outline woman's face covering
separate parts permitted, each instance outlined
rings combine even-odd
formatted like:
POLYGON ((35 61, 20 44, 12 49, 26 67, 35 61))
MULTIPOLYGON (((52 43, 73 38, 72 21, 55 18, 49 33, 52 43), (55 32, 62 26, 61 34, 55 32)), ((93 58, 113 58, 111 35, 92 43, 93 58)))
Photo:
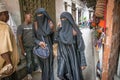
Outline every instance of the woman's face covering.
POLYGON ((61 18, 61 22, 63 27, 65 27, 69 22, 67 18, 61 18))
POLYGON ((43 23, 45 18, 45 15, 41 13, 39 14, 37 14, 37 21, 41 23, 43 23))

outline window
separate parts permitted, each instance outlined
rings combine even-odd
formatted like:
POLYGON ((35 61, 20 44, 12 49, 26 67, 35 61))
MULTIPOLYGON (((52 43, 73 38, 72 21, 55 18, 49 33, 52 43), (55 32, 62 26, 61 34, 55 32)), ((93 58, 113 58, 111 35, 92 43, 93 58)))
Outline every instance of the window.
POLYGON ((81 9, 79 9, 78 12, 78 24, 80 24, 81 20, 80 22, 81 14, 81 9))
POLYGON ((66 12, 67 10, 67 2, 64 2, 65 10, 66 12))
POLYGON ((75 21, 76 21, 76 7, 74 3, 72 3, 72 14, 75 21))

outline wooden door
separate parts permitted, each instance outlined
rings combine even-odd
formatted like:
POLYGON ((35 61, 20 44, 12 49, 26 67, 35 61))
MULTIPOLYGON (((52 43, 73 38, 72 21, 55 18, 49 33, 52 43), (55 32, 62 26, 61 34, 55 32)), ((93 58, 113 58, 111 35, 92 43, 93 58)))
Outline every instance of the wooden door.
MULTIPOLYGON (((48 13, 55 23, 55 0, 19 0, 20 4, 21 15, 22 23, 24 21, 24 17, 25 11, 28 11, 32 13, 34 17, 34 15, 35 13, 35 11, 36 9, 42 7, 40 8, 45 8, 48 13)), ((34 18, 33 16, 33 20, 34 18)))

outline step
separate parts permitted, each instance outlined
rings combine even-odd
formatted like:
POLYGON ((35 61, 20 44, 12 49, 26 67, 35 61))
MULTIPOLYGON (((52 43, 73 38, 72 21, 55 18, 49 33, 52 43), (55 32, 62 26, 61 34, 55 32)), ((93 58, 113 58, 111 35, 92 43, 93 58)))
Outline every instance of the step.
POLYGON ((120 80, 120 77, 116 75, 114 76, 114 80, 120 80))
POLYGON ((23 78, 27 75, 26 68, 26 61, 24 60, 22 60, 18 66, 18 67, 16 71, 17 78, 18 80, 22 80, 22 78, 23 78))

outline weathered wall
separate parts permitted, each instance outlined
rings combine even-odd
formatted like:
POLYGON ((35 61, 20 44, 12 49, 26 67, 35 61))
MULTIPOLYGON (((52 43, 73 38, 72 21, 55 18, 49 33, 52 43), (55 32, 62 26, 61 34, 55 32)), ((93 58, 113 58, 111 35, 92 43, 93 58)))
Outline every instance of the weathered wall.
POLYGON ((64 10, 64 5, 62 4, 64 4, 63 0, 56 0, 55 4, 56 3, 55 7, 56 5, 56 22, 57 24, 60 20, 60 15, 64 10))
MULTIPOLYGON (((120 10, 119 6, 120 8, 120 3, 118 3, 118 2, 114 4, 114 2, 115 0, 109 0, 108 0, 107 9, 107 25, 106 23, 107 28, 106 37, 107 35, 106 40, 106 42, 104 50, 103 66, 103 69, 102 80, 113 80, 114 74, 116 73, 117 63, 118 58, 118 54, 120 43, 120 24, 119 20, 120 22, 120 17, 119 12, 120 14, 120 10)), ((117 1, 118 1, 120 0, 116 0, 117 1)))
POLYGON ((116 72, 118 61, 118 54, 120 50, 119 45, 120 47, 120 0, 114 0, 115 4, 114 3, 113 16, 113 22, 112 37, 112 41, 111 52, 109 62, 109 72, 108 76, 109 78, 107 79, 112 80, 113 76, 117 73, 116 72))
POLYGON ((76 17, 75 15, 76 19, 76 23, 78 24, 78 10, 82 8, 83 8, 83 3, 78 0, 56 0, 55 4, 56 2, 56 23, 58 23, 60 18, 59 18, 61 13, 64 11, 65 11, 65 7, 64 2, 67 2, 67 11, 71 13, 72 15, 72 3, 75 3, 76 13, 76 17))
POLYGON ((113 23, 113 19, 112 14, 113 16, 113 11, 114 3, 113 5, 114 0, 108 0, 107 9, 107 18, 106 27, 108 28, 106 32, 106 42, 104 48, 105 46, 104 50, 103 61, 103 69, 102 80, 108 80, 108 75, 109 71, 108 73, 109 63, 109 58, 111 50, 111 46, 112 36, 112 29, 113 23))
POLYGON ((4 3, 6 6, 8 10, 11 14, 11 15, 15 22, 17 26, 20 24, 21 24, 21 18, 20 13, 19 0, 0 0, 0 2, 4 3))

